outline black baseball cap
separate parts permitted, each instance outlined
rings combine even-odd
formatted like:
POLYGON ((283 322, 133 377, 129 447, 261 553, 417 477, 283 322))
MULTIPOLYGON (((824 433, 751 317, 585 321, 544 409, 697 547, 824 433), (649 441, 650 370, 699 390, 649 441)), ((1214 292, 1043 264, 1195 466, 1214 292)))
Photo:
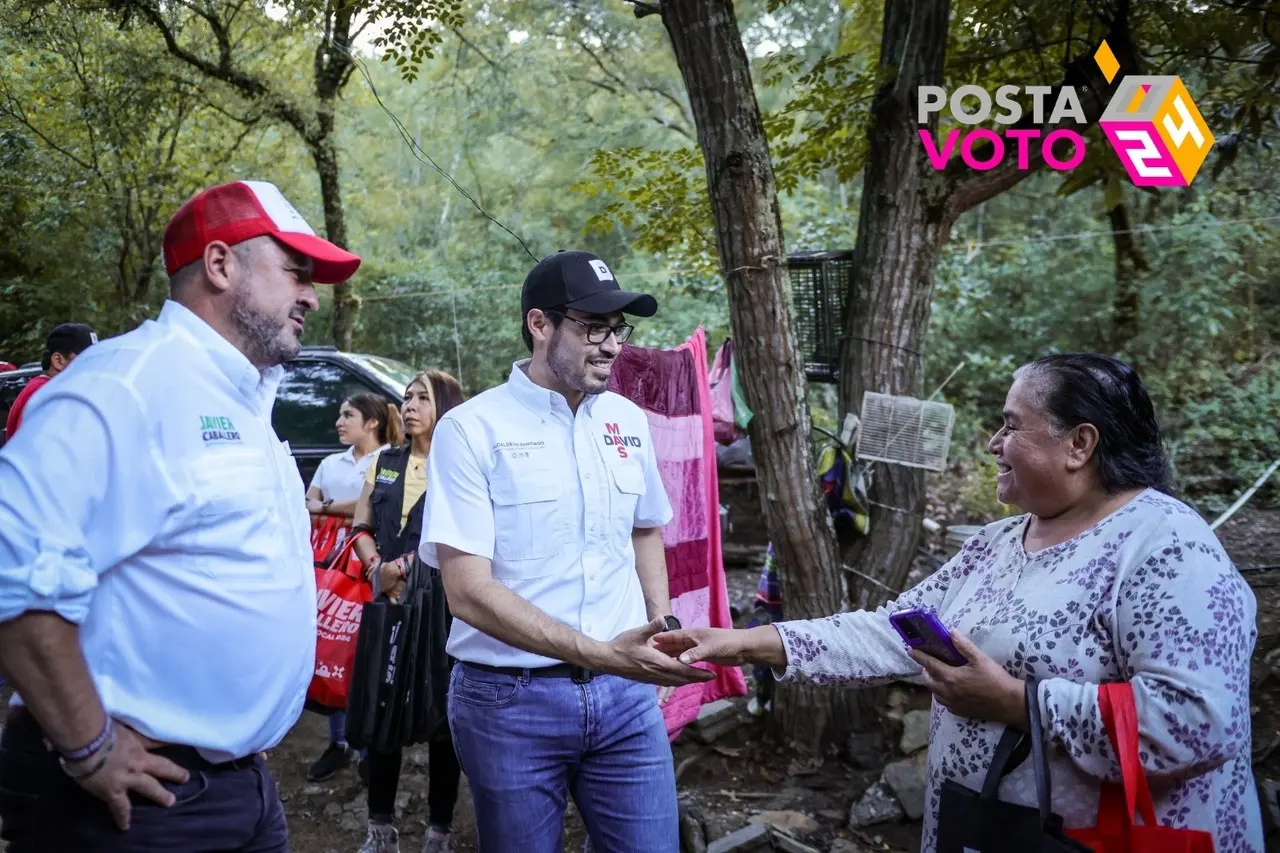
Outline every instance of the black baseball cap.
POLYGON ((98 341, 97 335, 89 325, 80 323, 64 323, 55 327, 48 337, 45 346, 46 354, 61 353, 70 353, 76 356, 98 341))
POLYGON ((539 262, 529 273, 524 283, 522 293, 522 314, 526 315, 532 309, 546 310, 550 309, 569 308, 595 315, 606 315, 618 312, 649 318, 658 312, 656 299, 650 295, 621 290, 611 269, 597 256, 588 252, 561 250, 539 262))

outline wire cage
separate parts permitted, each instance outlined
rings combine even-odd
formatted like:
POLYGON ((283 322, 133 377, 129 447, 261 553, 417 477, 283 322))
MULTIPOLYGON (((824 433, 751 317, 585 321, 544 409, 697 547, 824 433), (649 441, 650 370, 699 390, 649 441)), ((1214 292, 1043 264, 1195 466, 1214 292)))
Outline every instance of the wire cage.
POLYGON ((837 379, 844 320, 850 297, 853 252, 849 250, 799 253, 788 256, 788 271, 793 303, 793 328, 799 352, 810 380, 822 382, 833 382, 837 379))
POLYGON ((857 458, 878 461, 941 472, 946 468, 955 414, 950 404, 907 397, 864 392, 860 427, 855 454, 857 458))

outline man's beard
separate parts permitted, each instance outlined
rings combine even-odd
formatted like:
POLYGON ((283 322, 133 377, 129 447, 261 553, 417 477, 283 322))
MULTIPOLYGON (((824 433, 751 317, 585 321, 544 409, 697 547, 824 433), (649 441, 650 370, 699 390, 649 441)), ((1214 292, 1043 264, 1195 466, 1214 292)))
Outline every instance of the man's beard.
POLYGON ((570 390, 589 395, 598 395, 607 390, 608 380, 597 383, 588 377, 585 364, 581 361, 575 361, 575 355, 571 355, 573 347, 561 339, 562 329, 557 329, 553 336, 548 352, 548 365, 553 375, 570 390))
POLYGON ((301 349, 301 343, 291 335, 285 335, 287 321, 283 323, 250 305, 250 287, 245 283, 235 289, 229 318, 244 342, 246 357, 254 364, 263 368, 278 365, 295 357, 301 349))

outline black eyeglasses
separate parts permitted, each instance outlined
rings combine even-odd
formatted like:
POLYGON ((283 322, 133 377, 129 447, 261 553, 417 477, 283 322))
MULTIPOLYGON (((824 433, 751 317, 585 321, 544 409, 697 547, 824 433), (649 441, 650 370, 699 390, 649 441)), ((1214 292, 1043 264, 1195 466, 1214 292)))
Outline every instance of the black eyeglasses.
POLYGON ((613 335, 619 344, 625 343, 634 330, 633 326, 625 322, 614 326, 605 323, 581 321, 561 311, 546 310, 542 313, 551 314, 556 314, 581 326, 586 330, 587 343, 596 344, 604 343, 609 334, 613 335))

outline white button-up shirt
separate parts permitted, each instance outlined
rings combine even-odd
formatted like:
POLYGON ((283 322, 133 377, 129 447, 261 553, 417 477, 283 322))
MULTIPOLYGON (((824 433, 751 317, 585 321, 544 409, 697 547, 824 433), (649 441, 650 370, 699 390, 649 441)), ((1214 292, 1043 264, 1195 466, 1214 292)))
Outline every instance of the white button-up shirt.
POLYGON ((325 498, 339 502, 357 500, 361 494, 365 483, 366 473, 381 450, 388 446, 384 445, 373 452, 366 454, 357 461, 354 456, 354 447, 350 447, 344 452, 329 455, 321 461, 309 486, 319 489, 325 498))
MULTIPOLYGON (((575 415, 562 395, 534 384, 524 371, 527 361, 515 363, 508 383, 483 393, 447 413, 435 429, 429 461, 420 557, 436 566, 435 544, 491 559, 493 577, 555 619, 595 639, 605 641, 648 621, 631 539, 634 528, 661 527, 673 517, 661 478, 645 413, 628 399, 610 392, 585 398, 575 415)), ((448 652, 459 660, 496 666, 541 667, 558 662, 508 645, 455 618, 448 642, 448 652)))
POLYGON ((80 625, 83 654, 107 711, 155 740, 197 747, 213 761, 248 755, 277 744, 297 720, 314 666, 316 594, 302 481, 287 447, 276 435, 269 419, 283 368, 260 371, 213 329, 178 303, 166 302, 158 319, 87 350, 31 400, 22 429, 0 452, 0 622, 30 611, 53 611, 80 625))

